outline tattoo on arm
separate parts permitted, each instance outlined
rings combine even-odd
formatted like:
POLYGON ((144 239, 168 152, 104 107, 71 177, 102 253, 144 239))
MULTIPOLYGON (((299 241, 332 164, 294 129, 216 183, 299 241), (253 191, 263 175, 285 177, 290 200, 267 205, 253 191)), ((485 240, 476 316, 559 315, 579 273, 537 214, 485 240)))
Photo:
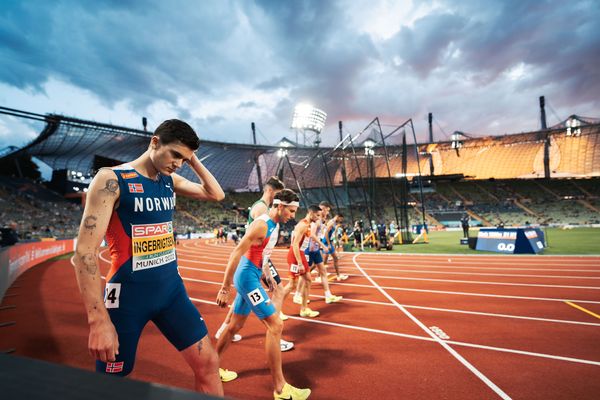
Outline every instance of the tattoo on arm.
POLYGON ((94 253, 88 253, 81 256, 81 260, 84 266, 84 271, 93 276, 96 272, 98 267, 97 265, 96 258, 94 253))
POLYGON ((97 217, 90 215, 84 219, 84 228, 88 230, 92 230, 96 228, 96 225, 97 217))
POLYGON ((101 192, 108 194, 112 196, 116 196, 116 193, 119 187, 118 181, 115 179, 107 179, 105 188, 101 189, 101 192))

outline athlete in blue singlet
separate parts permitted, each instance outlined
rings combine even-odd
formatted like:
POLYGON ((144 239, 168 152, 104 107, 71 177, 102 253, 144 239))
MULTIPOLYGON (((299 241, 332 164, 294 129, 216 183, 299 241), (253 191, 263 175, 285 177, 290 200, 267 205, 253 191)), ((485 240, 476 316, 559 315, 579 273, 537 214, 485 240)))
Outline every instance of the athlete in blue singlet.
POLYGON ((336 251, 334 246, 333 239, 337 226, 343 222, 343 214, 338 213, 326 223, 322 241, 326 248, 324 259, 324 264, 327 264, 327 261, 330 254, 333 259, 334 267, 336 274, 336 281, 342 281, 347 279, 349 275, 341 274, 339 270, 339 258, 336 251))
MULTIPOLYGON (((277 193, 284 189, 284 185, 277 177, 273 176, 266 181, 261 198, 254 203, 249 209, 248 222, 248 226, 258 217, 267 213, 277 193)), ((276 285, 270 285, 274 287, 272 300, 273 300, 277 308, 281 310, 284 294, 283 286, 278 272, 268 257, 263 257, 263 271, 262 280, 268 287, 270 278, 275 279, 276 285)), ((230 323, 234 308, 230 308, 228 314, 215 335, 217 340, 225 328, 230 323)), ((282 352, 291 350, 294 346, 293 342, 287 341, 281 338, 281 350, 282 352)), ((232 338, 233 343, 242 339, 241 334, 235 334, 232 338)), ((280 311, 280 319, 285 320, 289 318, 280 311)))
MULTIPOLYGON (((156 129, 146 152, 137 159, 119 167, 101 169, 90 185, 78 237, 73 263, 86 310, 90 329, 88 345, 90 353, 96 358, 96 371, 123 376, 128 374, 133 370, 139 337, 145 325, 151 320, 178 350, 185 360, 193 368, 196 390, 222 395, 223 391, 218 368, 218 357, 211 345, 206 326, 197 309, 190 301, 178 272, 173 232, 173 215, 176 194, 192 197, 201 200, 221 201, 225 196, 219 184, 193 153, 199 146, 199 138, 189 125, 179 120, 167 120, 156 129), (105 234, 111 255, 111 268, 106 277, 105 295, 103 300, 98 258, 99 248, 105 234), (174 173, 186 161, 203 184, 192 182, 174 173)), ((228 371, 223 371, 225 380, 234 376, 228 371)))
MULTIPOLYGON (((343 297, 332 294, 329 286, 327 270, 323 263, 323 259, 321 253, 321 249, 326 250, 325 245, 321 242, 325 229, 325 225, 323 222, 327 217, 330 210, 331 206, 328 202, 324 201, 319 204, 322 212, 321 218, 311 224, 311 236, 309 239, 308 248, 304 251, 308 259, 308 264, 311 269, 317 268, 318 275, 314 282, 322 284, 324 290, 325 300, 327 304, 341 301, 343 297)), ((300 283, 298 290, 302 290, 300 283)))
POLYGON ((280 341, 283 327, 283 323, 276 308, 261 284, 261 276, 264 257, 268 257, 277 241, 279 223, 285 223, 294 217, 299 205, 299 198, 292 190, 284 189, 275 195, 273 206, 268 213, 258 217, 250 224, 245 235, 230 255, 224 276, 223 284, 217 296, 217 304, 222 307, 227 306, 232 283, 234 284, 237 292, 233 314, 229 323, 220 335, 217 344, 217 350, 220 356, 224 352, 231 342, 231 338, 243 327, 251 311, 259 318, 266 328, 266 351, 273 381, 274 399, 306 399, 310 394, 310 389, 298 389, 288 384, 283 375, 281 357, 280 341))

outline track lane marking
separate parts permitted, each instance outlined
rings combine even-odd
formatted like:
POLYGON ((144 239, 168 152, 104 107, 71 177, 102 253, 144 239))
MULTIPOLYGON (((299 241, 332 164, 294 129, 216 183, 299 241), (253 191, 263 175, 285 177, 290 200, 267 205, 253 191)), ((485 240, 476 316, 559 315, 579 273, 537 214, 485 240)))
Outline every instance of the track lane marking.
MULTIPOLYGON (((590 304, 600 304, 600 301, 596 301, 572 299, 547 298, 522 296, 502 295, 498 295, 479 293, 459 292, 417 289, 410 288, 388 287, 383 286, 383 289, 391 290, 419 292, 443 294, 449 294, 470 296, 474 296, 498 298, 504 298, 526 300, 553 301, 558 301, 565 302, 567 301, 590 304)), ((370 285, 366 285, 345 283, 331 282, 332 285, 339 285, 372 288, 374 287, 370 285)), ((104 249, 99 253, 99 257, 104 261, 110 264, 111 261, 101 256, 109 249, 104 249)), ((213 283, 209 281, 193 280, 198 282, 213 283)), ((190 267, 185 268, 194 269, 190 267)), ((356 254, 360 256, 360 253, 356 254)))
MULTIPOLYGON (((571 357, 565 357, 542 353, 530 352, 519 350, 482 345, 471 343, 455 341, 448 341, 448 343, 459 346, 473 348, 502 352, 564 361, 600 366, 600 362, 591 360, 580 359, 571 357)), ((320 320, 303 318, 289 315, 290 319, 339 327, 400 337, 418 340, 431 341, 435 341, 430 337, 426 337, 376 329, 338 323, 320 320)), ((216 282, 200 280, 189 278, 182 278, 186 280, 216 285, 220 285, 220 282, 216 282)), ((215 302, 201 299, 193 298, 189 297, 192 301, 217 306, 215 302)), ((111 261, 103 257, 103 253, 109 251, 106 249, 99 253, 99 258, 108 263, 111 261)), ((393 307, 395 305, 388 303, 383 303, 393 307)), ((422 308, 426 307, 409 306, 407 307, 422 308)), ((311 295, 311 297, 322 297, 317 295, 311 295)), ((105 275, 100 277, 105 280, 105 275)), ((70 262, 73 263, 72 257, 70 262)))
MULTIPOLYGON (((498 276, 549 278, 584 279, 600 279, 600 276, 590 277, 592 276, 579 276, 557 275, 540 275, 518 274, 504 274, 464 272, 450 271, 413 270, 390 268, 370 268, 368 267, 364 270, 371 271, 380 271, 397 272, 442 274, 465 275, 498 276)), ((210 262, 191 259, 182 257, 178 257, 179 260, 195 263, 214 264, 210 262)), ((564 270, 550 269, 547 271, 580 272, 600 272, 600 270, 596 271, 586 270, 564 270)), ((419 268, 434 268, 455 269, 455 267, 451 267, 419 266, 410 265, 410 267, 419 268)), ((207 257, 204 253, 201 258, 206 259, 213 259, 223 262, 223 257, 207 257)), ((352 265, 343 263, 339 264, 340 268, 357 269, 352 265)), ((284 258, 274 258, 274 260, 280 261, 284 261, 284 258)), ((468 267, 466 268, 479 269, 474 267, 468 267)), ((194 255, 198 255, 198 253, 194 253, 194 255)), ((227 264, 219 264, 223 266, 227 264)), ((478 268, 482 270, 486 268, 478 268)), ((398 264, 393 263, 394 266, 398 264)), ((189 254, 184 255, 188 256, 189 254)))
POLYGON ((600 319, 600 315, 599 315, 576 304, 570 301, 565 301, 565 303, 590 315, 595 317, 596 318, 600 319))
MULTIPOLYGON (((446 294, 483 297, 499 298, 503 298, 525 300, 548 301, 559 301, 561 302, 570 301, 589 304, 600 304, 600 301, 596 301, 579 299, 548 298, 540 297, 521 296, 513 295, 501 295, 472 292, 463 292, 449 291, 433 290, 409 288, 386 286, 382 286, 383 289, 401 291, 407 291, 427 293, 446 294)), ((355 287, 374 288, 372 285, 356 284, 332 281, 329 285, 337 285, 355 287)), ((183 267, 187 269, 202 271, 202 269, 191 267, 183 267)))
POLYGON ((371 283, 390 301, 425 332, 453 356, 477 377, 491 389, 501 398, 507 400, 512 398, 507 394, 481 372, 473 365, 463 357, 446 342, 438 337, 419 320, 410 313, 407 309, 402 306, 373 280, 359 265, 356 260, 359 255, 359 253, 352 258, 356 266, 371 283))
MULTIPOLYGON (((407 308, 456 313, 460 313, 494 317, 520 319, 527 320, 547 322, 572 324, 594 326, 600 326, 600 323, 596 323, 577 321, 524 316, 516 315, 492 313, 464 310, 440 308, 402 304, 402 305, 407 308)), ((368 300, 352 299, 344 296, 344 300, 346 301, 387 306, 393 306, 393 304, 368 300)), ((181 266, 178 268, 183 269, 197 271, 212 273, 223 274, 223 271, 202 269, 181 266)), ((325 297, 321 295, 311 294, 310 297, 318 299, 325 297)), ((193 278, 182 277, 183 280, 190 280, 194 282, 199 280, 192 280, 193 278)), ((220 282, 206 281, 200 281, 204 283, 209 282, 216 285, 220 282)), ((368 289, 373 287, 366 285, 368 289)))

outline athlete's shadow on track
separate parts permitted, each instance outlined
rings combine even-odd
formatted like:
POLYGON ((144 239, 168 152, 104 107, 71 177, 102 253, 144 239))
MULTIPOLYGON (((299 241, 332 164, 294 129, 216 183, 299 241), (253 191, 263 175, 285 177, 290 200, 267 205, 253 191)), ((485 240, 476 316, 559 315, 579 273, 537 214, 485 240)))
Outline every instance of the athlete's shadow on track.
MULTIPOLYGON (((344 376, 345 372, 344 364, 354 365, 358 364, 373 365, 375 359, 370 353, 361 351, 355 347, 351 352, 337 349, 329 349, 325 348, 319 349, 302 349, 298 348, 291 351, 298 352, 302 352, 302 360, 286 361, 285 353, 282 358, 285 377, 293 377, 293 382, 295 386, 302 387, 309 387, 315 390, 319 385, 319 377, 324 376, 328 378, 344 376)), ((269 368, 265 366, 260 368, 238 371, 240 378, 265 375, 265 368, 269 368)))

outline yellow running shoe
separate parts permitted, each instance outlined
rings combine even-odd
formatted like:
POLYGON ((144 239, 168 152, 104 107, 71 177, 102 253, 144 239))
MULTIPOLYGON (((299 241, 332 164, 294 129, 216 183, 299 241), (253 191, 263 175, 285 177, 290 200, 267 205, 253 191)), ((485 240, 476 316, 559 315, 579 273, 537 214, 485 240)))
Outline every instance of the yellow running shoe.
POLYGON ((304 400, 308 398, 311 394, 311 390, 307 388, 305 389, 301 389, 294 387, 287 383, 286 383, 282 389, 281 393, 273 392, 275 400, 281 399, 292 400, 304 400))
POLYGON ((305 308, 305 309, 300 311, 300 316, 303 317, 307 317, 312 318, 316 317, 320 314, 318 311, 314 311, 309 308, 305 308))
POLYGON ((237 373, 233 371, 230 371, 226 369, 219 368, 219 375, 222 382, 228 382, 233 380, 237 378, 237 373))
POLYGON ((280 310, 280 315, 279 315, 281 320, 284 321, 288 320, 289 318, 288 316, 281 311, 280 310))
POLYGON ((344 298, 341 296, 332 295, 328 297, 327 296, 325 300, 327 304, 338 302, 342 300, 344 298))

